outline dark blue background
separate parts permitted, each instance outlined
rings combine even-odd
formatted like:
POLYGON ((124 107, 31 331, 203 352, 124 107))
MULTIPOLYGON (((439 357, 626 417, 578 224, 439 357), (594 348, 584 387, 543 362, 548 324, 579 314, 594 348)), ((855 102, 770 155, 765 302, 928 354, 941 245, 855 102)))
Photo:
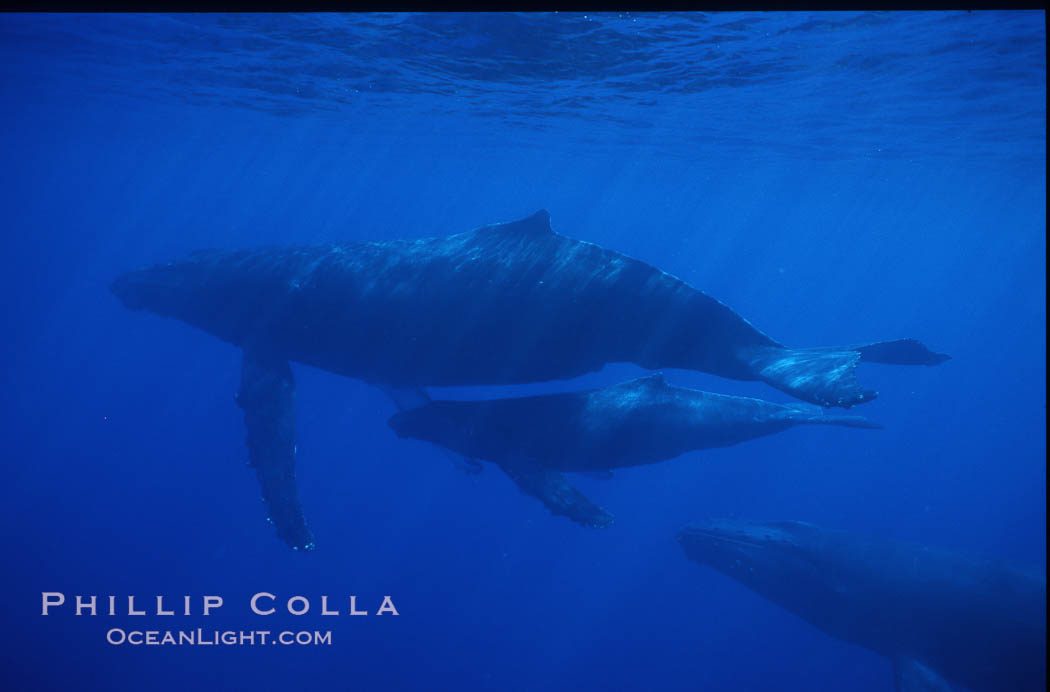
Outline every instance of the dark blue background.
MULTIPOLYGON (((1045 42, 1042 12, 862 15, 282 17, 0 16, 0 194, 4 452, 1 650, 9 689, 499 689, 889 690, 890 665, 875 654, 829 638, 728 579, 686 560, 672 537, 684 522, 710 516, 803 520, 1032 564, 1045 564, 1045 42), (305 556, 286 549, 266 524, 233 396, 239 381, 239 351, 183 324, 125 310, 106 288, 118 273, 202 248, 445 235, 550 209, 555 230, 650 262, 720 299, 779 341, 805 347, 915 336, 954 359, 937 368, 862 367, 861 380, 882 394, 858 411, 886 426, 883 432, 812 427, 617 474, 611 482, 580 478, 577 484, 618 518, 607 531, 586 530, 550 514, 491 466, 478 477, 463 476, 425 444, 396 439, 385 423, 395 408, 377 389, 298 365, 300 488, 319 549, 305 556), (333 629, 332 647, 112 647, 103 635, 113 625, 138 628, 333 629), (40 591, 144 597, 220 594, 227 604, 209 618, 40 617, 40 591), (260 590, 345 603, 351 593, 371 611, 389 593, 400 617, 251 617, 246 600, 260 590)), ((437 396, 499 396, 615 383, 642 371, 617 364, 580 380, 516 388, 434 391, 437 396)), ((783 402, 787 396, 766 386, 671 370, 671 383, 783 402)))

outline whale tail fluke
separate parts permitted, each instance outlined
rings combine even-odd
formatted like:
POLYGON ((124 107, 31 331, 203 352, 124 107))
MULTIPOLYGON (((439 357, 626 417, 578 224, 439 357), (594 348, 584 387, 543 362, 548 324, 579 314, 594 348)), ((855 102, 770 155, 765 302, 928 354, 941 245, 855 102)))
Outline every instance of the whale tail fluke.
POLYGON ((840 349, 787 349, 779 347, 761 347, 749 351, 745 356, 755 376, 759 379, 801 400, 827 407, 837 406, 846 408, 877 398, 877 392, 863 388, 855 375, 855 366, 862 356, 859 351, 846 348, 840 349))
POLYGON ((949 355, 932 351, 918 340, 912 339, 901 339, 897 340, 848 347, 861 353, 861 361, 889 364, 906 365, 921 365, 934 366, 951 359, 949 355))
POLYGON ((841 407, 846 408, 875 399, 879 393, 862 387, 855 374, 855 366, 859 361, 905 365, 936 365, 949 359, 949 355, 933 352, 914 338, 870 344, 820 348, 791 349, 775 346, 767 346, 748 349, 741 354, 755 377, 801 400, 827 407, 841 407))

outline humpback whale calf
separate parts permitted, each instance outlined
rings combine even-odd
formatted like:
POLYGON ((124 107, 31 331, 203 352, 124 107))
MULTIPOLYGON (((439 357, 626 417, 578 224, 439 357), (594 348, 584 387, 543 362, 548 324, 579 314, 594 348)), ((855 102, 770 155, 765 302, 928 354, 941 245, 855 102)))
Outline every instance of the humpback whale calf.
POLYGON ((758 330, 726 306, 667 273, 616 252, 553 232, 547 210, 518 221, 487 226, 452 236, 405 240, 237 250, 200 250, 180 260, 121 275, 110 288, 127 307, 178 319, 244 349, 240 404, 245 411, 250 454, 279 535, 294 547, 311 548, 314 542, 302 518, 294 482, 294 380, 286 363, 294 361, 389 388, 413 390, 429 386, 511 384, 570 378, 594 371, 611 362, 633 362, 648 369, 685 368, 742 380, 760 380, 813 404, 848 407, 874 398, 875 392, 862 388, 853 373, 858 361, 932 366, 948 358, 911 339, 856 346, 789 349, 758 330))
POLYGON ((836 638, 876 651, 892 660, 896 687, 899 692, 950 690, 949 682, 979 692, 1046 690, 1046 578, 1044 572, 910 544, 827 529, 795 521, 708 520, 685 527, 677 537, 689 559, 713 567, 836 638))
POLYGON ((437 400, 393 415, 388 423, 399 436, 433 442, 468 458, 493 461, 513 478, 525 470, 533 477, 554 476, 552 483, 529 486, 519 482, 523 491, 540 499, 551 510, 588 526, 605 526, 612 517, 560 478, 560 471, 592 472, 660 462, 693 450, 723 447, 785 430, 798 424, 825 424, 867 428, 882 428, 860 416, 824 415, 819 409, 813 410, 750 398, 723 395, 668 385, 660 373, 605 388, 585 391, 482 401, 457 401, 437 400))

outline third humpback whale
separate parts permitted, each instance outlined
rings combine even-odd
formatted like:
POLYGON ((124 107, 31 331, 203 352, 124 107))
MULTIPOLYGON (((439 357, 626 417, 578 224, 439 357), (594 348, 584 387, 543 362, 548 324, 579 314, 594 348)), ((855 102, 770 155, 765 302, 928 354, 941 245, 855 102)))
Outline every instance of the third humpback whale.
POLYGON ((836 638, 874 650, 892 660, 898 692, 948 692, 951 682, 977 692, 1046 690, 1046 572, 913 544, 829 529, 794 521, 713 520, 690 524, 679 533, 678 539, 690 560, 713 567, 836 638))
POLYGON ((179 260, 122 275, 110 287, 125 306, 178 319, 244 349, 240 404, 245 412, 249 449, 278 533, 293 547, 310 548, 314 544, 299 509, 294 480, 294 382, 287 361, 295 361, 382 386, 410 390, 431 386, 523 383, 575 377, 599 369, 609 362, 633 362, 648 369, 685 368, 743 380, 761 380, 804 400, 826 406, 849 406, 872 399, 876 393, 861 387, 853 372, 858 361, 934 366, 947 358, 910 339, 857 346, 791 350, 764 334, 720 302, 661 270, 616 252, 553 232, 548 211, 542 210, 520 221, 487 226, 457 235, 408 240, 236 250, 201 250, 179 260))

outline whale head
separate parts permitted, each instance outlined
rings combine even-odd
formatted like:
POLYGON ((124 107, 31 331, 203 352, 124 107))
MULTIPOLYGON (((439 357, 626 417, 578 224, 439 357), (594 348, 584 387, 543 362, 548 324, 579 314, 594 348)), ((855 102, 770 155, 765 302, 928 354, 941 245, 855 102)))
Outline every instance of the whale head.
POLYGON ((727 519, 715 519, 690 524, 679 532, 677 538, 688 558, 717 570, 782 606, 808 619, 849 595, 842 588, 844 572, 852 571, 851 559, 843 560, 834 533, 803 522, 791 521, 758 521, 727 519))
POLYGON ((146 310, 160 314, 170 314, 177 303, 183 299, 184 289, 186 283, 184 274, 180 266, 173 262, 162 265, 157 265, 151 268, 126 272, 111 283, 110 290, 127 308, 135 310, 146 310))
POLYGON ((417 439, 434 443, 460 453, 467 453, 472 449, 471 438, 474 426, 471 416, 471 407, 460 402, 448 401, 433 401, 424 405, 398 412, 388 420, 388 424, 398 437, 417 439))
POLYGON ((174 318, 203 329, 224 340, 233 341, 236 335, 258 322, 259 314, 271 306, 264 291, 247 282, 238 282, 222 261, 233 254, 223 251, 198 251, 182 259, 124 273, 111 283, 110 290, 128 309, 147 311, 161 316, 174 318))

